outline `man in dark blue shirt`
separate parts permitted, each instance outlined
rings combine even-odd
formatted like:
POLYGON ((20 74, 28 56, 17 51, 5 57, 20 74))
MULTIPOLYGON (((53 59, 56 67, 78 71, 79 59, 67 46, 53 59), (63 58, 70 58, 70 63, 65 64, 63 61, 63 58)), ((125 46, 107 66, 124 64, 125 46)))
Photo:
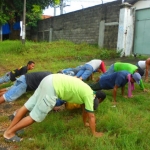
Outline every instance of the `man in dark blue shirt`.
POLYGON ((110 90, 108 89, 113 89, 113 99, 115 104, 116 102, 116 96, 117 90, 120 86, 121 87, 122 95, 124 95, 124 89, 127 82, 128 84, 128 92, 131 92, 132 88, 131 90, 131 84, 135 82, 138 82, 136 83, 140 84, 141 75, 138 73, 130 74, 129 72, 125 71, 119 71, 121 72, 117 72, 103 76, 100 78, 98 82, 92 85, 89 86, 95 91, 103 89, 110 90))

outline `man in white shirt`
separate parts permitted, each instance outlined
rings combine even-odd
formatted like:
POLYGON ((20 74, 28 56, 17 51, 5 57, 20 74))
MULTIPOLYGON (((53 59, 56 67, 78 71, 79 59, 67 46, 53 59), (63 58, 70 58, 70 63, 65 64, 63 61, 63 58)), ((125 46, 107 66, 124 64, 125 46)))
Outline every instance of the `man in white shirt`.
POLYGON ((145 81, 148 82, 148 74, 150 67, 150 58, 146 59, 146 61, 138 61, 137 66, 139 69, 143 70, 144 73, 145 71, 145 81))

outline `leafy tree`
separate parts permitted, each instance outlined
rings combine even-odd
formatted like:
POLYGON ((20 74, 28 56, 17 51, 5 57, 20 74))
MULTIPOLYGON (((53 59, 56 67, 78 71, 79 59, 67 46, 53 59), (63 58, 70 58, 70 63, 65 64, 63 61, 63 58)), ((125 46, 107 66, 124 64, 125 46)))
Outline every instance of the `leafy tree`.
MULTIPOLYGON (((60 4, 60 0, 26 0, 26 21, 28 26, 36 26, 38 20, 41 19, 42 14, 42 10, 49 6, 59 5, 60 4)), ((15 18, 15 16, 22 16, 23 12, 23 8, 24 0, 0 0, 0 7, 1 5, 0 12, 0 24, 2 25, 6 23, 7 22, 13 22, 15 18)))

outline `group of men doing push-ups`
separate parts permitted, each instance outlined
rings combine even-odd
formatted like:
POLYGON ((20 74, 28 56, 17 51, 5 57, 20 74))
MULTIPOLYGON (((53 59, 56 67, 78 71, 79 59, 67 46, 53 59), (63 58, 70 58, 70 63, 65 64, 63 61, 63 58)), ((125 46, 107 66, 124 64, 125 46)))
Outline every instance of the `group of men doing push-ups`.
MULTIPOLYGON (((34 94, 30 97, 26 103, 18 110, 15 116, 10 125, 4 133, 4 137, 6 141, 21 141, 22 139, 16 135, 17 131, 26 127, 34 123, 35 122, 39 122, 43 121, 46 116, 55 106, 57 102, 57 99, 65 100, 66 102, 78 104, 82 105, 83 114, 82 112, 83 121, 85 126, 89 126, 93 135, 100 138, 103 134, 102 132, 96 132, 95 119, 94 110, 96 110, 99 104, 106 98, 106 94, 100 90, 105 89, 113 89, 114 102, 116 102, 116 98, 117 88, 122 87, 122 94, 124 94, 124 88, 127 82, 128 84, 128 96, 130 97, 132 96, 131 91, 132 91, 133 83, 135 82, 139 84, 144 91, 145 89, 142 82, 141 75, 143 75, 142 68, 140 68, 131 64, 125 63, 119 64, 115 63, 111 68, 106 71, 105 65, 102 60, 94 59, 81 66, 81 67, 74 76, 75 77, 65 75, 62 70, 62 74, 58 73, 53 75, 51 72, 36 72, 24 74, 19 73, 16 75, 22 75, 18 78, 16 78, 14 85, 10 89, 6 89, 2 91, 2 95, 0 98, 0 104, 6 102, 14 101, 27 91, 31 90, 35 90, 34 94), (82 81, 85 80, 90 76, 96 71, 99 72, 103 72, 102 77, 101 75, 95 84, 89 85, 82 81), (29 110, 30 112, 28 116, 24 117, 29 110)), ((32 62, 32 70, 34 67, 34 62, 32 62)))

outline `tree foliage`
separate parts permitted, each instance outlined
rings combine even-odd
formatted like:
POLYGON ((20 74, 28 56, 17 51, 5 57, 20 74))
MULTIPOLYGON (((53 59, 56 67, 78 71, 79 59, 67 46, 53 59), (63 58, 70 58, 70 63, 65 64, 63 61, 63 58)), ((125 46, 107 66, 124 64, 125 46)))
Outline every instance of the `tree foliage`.
MULTIPOLYGON (((60 0, 26 0, 26 21, 28 26, 36 26, 38 20, 41 19, 42 14, 42 10, 49 6, 53 7, 54 5, 58 5, 60 4, 60 0)), ((0 7, 1 5, 0 12, 0 23, 1 25, 6 23, 7 22, 14 22, 15 15, 17 14, 17 16, 22 16, 23 14, 23 8, 24 0, 0 0, 0 7)))

